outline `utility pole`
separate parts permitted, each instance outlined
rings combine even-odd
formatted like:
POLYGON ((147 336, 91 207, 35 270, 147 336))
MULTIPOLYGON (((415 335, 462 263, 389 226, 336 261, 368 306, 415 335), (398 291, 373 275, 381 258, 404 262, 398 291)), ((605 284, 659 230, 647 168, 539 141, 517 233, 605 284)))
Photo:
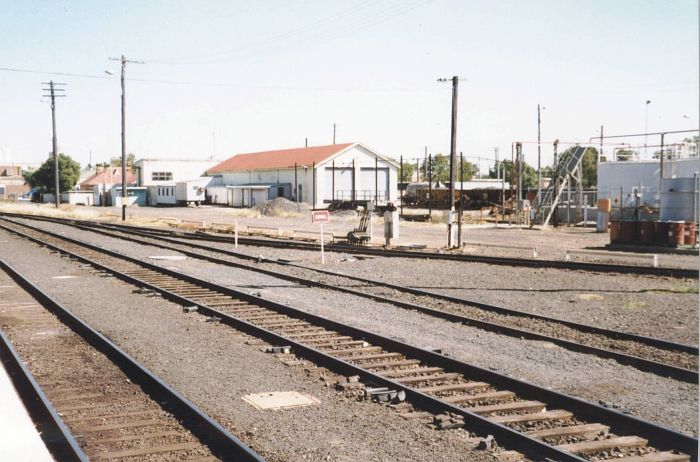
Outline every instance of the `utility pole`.
POLYGON ((464 202, 463 195, 463 186, 464 180, 463 173, 464 175, 463 160, 463 156, 461 151, 459 164, 460 174, 460 199, 458 221, 458 229, 457 246, 460 247, 462 246, 462 228, 463 206, 464 202))
POLYGON ((121 151, 122 193, 122 221, 125 221, 126 217, 127 187, 126 144, 125 121, 126 96, 125 93, 125 71, 127 63, 144 64, 142 61, 129 60, 123 55, 119 58, 108 58, 111 60, 120 61, 121 65, 121 151))
POLYGON ((42 90, 50 93, 42 96, 51 98, 52 126, 52 152, 54 163, 54 170, 55 180, 54 185, 55 191, 55 205, 58 209, 60 205, 59 176, 59 165, 56 128, 55 103, 55 98, 60 97, 65 97, 65 89, 55 87, 58 85, 67 85, 64 83, 57 83, 51 80, 50 82, 43 82, 42 85, 49 85, 49 88, 43 88, 42 90))
POLYGON ((649 105, 651 102, 651 100, 646 100, 645 107, 645 140, 644 144, 645 150, 645 158, 647 154, 647 146, 648 126, 648 115, 649 105))
POLYGON ((333 126, 333 145, 337 144, 336 143, 336 123, 334 123, 333 126))
POLYGON ((537 197, 538 205, 541 200, 541 181, 542 183, 541 174, 541 111, 540 104, 538 104, 537 109, 538 136, 537 146, 538 152, 537 176, 538 180, 537 191, 537 197))
MULTIPOLYGON (((448 248, 454 247, 453 237, 454 229, 455 201, 455 190, 456 174, 455 170, 456 164, 456 142, 457 120, 457 109, 458 87, 459 77, 454 75, 451 79, 452 85, 452 106, 451 129, 450 167, 450 211, 448 229, 448 248)), ((450 79, 441 78, 437 82, 448 82, 450 79)))
POLYGON ((522 155, 522 145, 519 141, 516 144, 516 155, 518 172, 517 199, 518 201, 522 200, 522 172, 523 168, 522 163, 523 158, 522 155))

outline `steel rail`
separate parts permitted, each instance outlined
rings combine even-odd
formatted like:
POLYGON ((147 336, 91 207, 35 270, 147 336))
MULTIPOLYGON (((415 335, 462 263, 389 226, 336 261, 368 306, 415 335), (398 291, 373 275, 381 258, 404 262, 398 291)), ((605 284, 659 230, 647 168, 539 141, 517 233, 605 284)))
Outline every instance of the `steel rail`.
MULTIPOLYGON (((59 415, 19 356, 6 334, 0 328, 0 359, 12 382, 17 393, 20 397, 48 451, 56 460, 70 462, 88 462, 89 460, 79 446, 59 415)), ((0 259, 0 267, 4 264, 0 259)))
POLYGON ((140 385, 145 392, 165 410, 176 416, 183 426, 189 430, 218 457, 224 460, 236 460, 254 462, 266 462, 263 458, 202 411, 195 405, 177 392, 111 341, 83 321, 32 283, 7 263, 0 259, 0 269, 5 272, 21 287, 90 345, 102 353, 116 365, 135 383, 140 385))
MULTIPOLYGON (((109 231, 80 224, 71 224, 76 228, 123 240, 157 247, 179 252, 188 256, 219 264, 243 269, 309 286, 333 290, 394 305, 401 308, 420 312, 437 318, 469 325, 489 331, 520 338, 550 342, 569 350, 615 360, 621 364, 632 366, 640 370, 691 383, 697 383, 699 379, 698 371, 684 368, 604 348, 596 347, 577 342, 542 334, 522 328, 515 328, 462 315, 455 314, 436 309, 353 289, 246 265, 162 244, 145 241, 134 237, 114 234, 114 230, 109 231)), ((616 339, 633 341, 658 348, 698 355, 698 348, 654 338, 596 327, 506 308, 396 285, 304 266, 267 258, 267 262, 313 271, 320 273, 390 288, 422 296, 428 296, 462 304, 470 305, 480 309, 508 315, 531 318, 564 325, 583 332, 596 334, 616 339)), ((164 241, 245 259, 258 261, 257 257, 221 249, 212 248, 190 242, 186 243, 167 237, 156 238, 164 241)), ((131 234, 143 235, 138 231, 131 234)))
MULTIPOLYGON (((91 244, 44 230, 36 230, 47 235, 136 265, 159 273, 210 289, 252 304, 294 317, 342 334, 364 339, 374 344, 441 367, 515 392, 529 399, 539 400, 575 413, 577 417, 605 423, 613 430, 627 432, 646 438, 656 449, 681 451, 697 461, 698 453, 698 439, 671 429, 574 397, 523 381, 365 330, 341 323, 272 301, 171 270, 91 244)), ((491 434, 506 445, 538 460, 544 457, 561 461, 585 461, 585 459, 555 447, 435 397, 428 395, 396 381, 381 376, 337 358, 304 344, 172 292, 155 284, 151 284, 113 268, 16 230, 0 225, 4 229, 109 273, 129 283, 158 292, 167 299, 186 306, 197 306, 200 314, 218 317, 224 324, 275 344, 292 346, 297 354, 317 364, 346 375, 357 375, 365 381, 404 391, 408 399, 419 408, 434 412, 450 412, 463 417, 465 424, 481 434, 491 434)))
MULTIPOLYGON (((627 265, 603 263, 580 262, 522 258, 430 252, 418 250, 403 250, 361 247, 344 244, 330 243, 325 245, 326 250, 339 252, 401 258, 420 258, 482 263, 498 265, 577 270, 595 272, 647 275, 697 279, 700 272, 696 269, 627 265)), ((291 248, 318 251, 321 244, 288 240, 238 237, 239 244, 247 245, 280 248, 291 248)), ((220 242, 233 243, 233 238, 222 236, 217 236, 204 232, 182 232, 141 227, 129 225, 107 224, 117 228, 131 229, 135 228, 148 232, 166 233, 172 235, 179 234, 188 238, 220 242)))
MULTIPOLYGON (((325 245, 325 250, 330 251, 388 257, 433 259, 481 263, 506 266, 532 267, 587 271, 593 272, 631 274, 697 279, 700 273, 698 269, 626 265, 602 263, 580 262, 506 257, 429 252, 417 250, 413 251, 359 247, 345 244, 330 243, 325 245)), ((128 225, 110 224, 102 223, 102 225, 130 231, 137 230, 156 234, 179 235, 186 238, 219 242, 232 243, 234 238, 214 235, 203 232, 184 232, 128 225)), ((291 248, 318 251, 321 244, 289 240, 261 239, 245 237, 238 237, 239 243, 245 245, 280 248, 291 248)), ((0 212, 3 215, 57 222, 64 221, 90 223, 99 223, 94 221, 46 217, 6 212, 0 212)))

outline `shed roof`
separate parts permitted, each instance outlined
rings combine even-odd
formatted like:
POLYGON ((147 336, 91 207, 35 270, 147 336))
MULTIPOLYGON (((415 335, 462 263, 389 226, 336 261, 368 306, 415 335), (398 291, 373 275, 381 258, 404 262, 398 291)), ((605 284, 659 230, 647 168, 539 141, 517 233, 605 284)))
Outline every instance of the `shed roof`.
POLYGON ((207 174, 237 171, 242 171, 264 169, 287 168, 293 167, 294 165, 309 166, 316 162, 317 164, 343 151, 357 143, 340 144, 279 150, 252 153, 238 154, 209 169, 207 174))
MULTIPOLYGON (((114 184, 121 183, 122 179, 121 174, 121 167, 109 167, 105 170, 101 170, 80 183, 81 186, 93 186, 99 184, 114 184)), ((136 178, 133 173, 127 171, 127 184, 133 184, 136 182, 136 178)))

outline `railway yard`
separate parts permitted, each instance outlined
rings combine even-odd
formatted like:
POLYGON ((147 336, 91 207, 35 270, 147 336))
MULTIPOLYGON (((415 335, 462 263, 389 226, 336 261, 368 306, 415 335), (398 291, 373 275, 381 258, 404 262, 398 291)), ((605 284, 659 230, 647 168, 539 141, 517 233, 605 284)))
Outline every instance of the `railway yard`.
MULTIPOLYGON (((612 460, 650 462, 697 460, 698 408, 698 255, 660 254, 659 266, 651 267, 643 257, 615 253, 586 255, 585 248, 605 249, 602 235, 580 229, 537 231, 515 228, 468 228, 466 252, 369 248, 329 243, 322 266, 317 242, 241 235, 236 245, 233 235, 162 226, 144 226, 151 217, 141 216, 124 224, 109 216, 30 215, 0 208, 0 324, 3 334, 2 360, 40 430, 53 438, 47 446, 56 460, 122 460, 415 461, 612 460), (559 259, 564 249, 583 250, 580 260, 559 259), (538 247, 538 259, 508 245, 538 247)), ((437 224, 402 228, 404 242, 429 242, 443 230, 437 224)), ((182 219, 213 221, 217 209, 180 209, 167 212, 182 219)), ((329 228, 341 230, 350 222, 339 215, 329 228)), ((277 218, 274 226, 286 226, 285 218, 277 218)), ((289 217, 289 228, 301 226, 289 217)))

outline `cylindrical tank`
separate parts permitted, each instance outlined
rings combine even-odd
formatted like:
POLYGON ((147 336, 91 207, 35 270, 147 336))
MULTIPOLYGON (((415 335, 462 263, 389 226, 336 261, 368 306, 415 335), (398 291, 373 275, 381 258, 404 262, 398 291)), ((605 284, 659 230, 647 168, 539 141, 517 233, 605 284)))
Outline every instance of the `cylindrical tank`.
POLYGON ((618 221, 611 221, 610 224, 610 242, 613 243, 618 243, 620 239, 620 222, 618 221))
POLYGON ((637 224, 637 234, 636 239, 637 243, 641 244, 648 245, 652 243, 654 239, 654 222, 650 221, 638 221, 637 224))
POLYGON ((654 236, 653 243, 659 245, 665 245, 668 241, 669 223, 664 221, 656 221, 655 224, 655 231, 654 236))
POLYGON ((631 244, 635 243, 636 237, 636 230, 637 226, 635 221, 622 221, 620 225, 620 243, 631 244))
POLYGON ((695 245, 696 241, 695 230, 695 222, 685 222, 684 239, 684 245, 695 245))
POLYGON ((674 246, 682 245, 684 241, 684 236, 685 222, 681 221, 673 221, 669 223, 668 236, 668 244, 674 246))

